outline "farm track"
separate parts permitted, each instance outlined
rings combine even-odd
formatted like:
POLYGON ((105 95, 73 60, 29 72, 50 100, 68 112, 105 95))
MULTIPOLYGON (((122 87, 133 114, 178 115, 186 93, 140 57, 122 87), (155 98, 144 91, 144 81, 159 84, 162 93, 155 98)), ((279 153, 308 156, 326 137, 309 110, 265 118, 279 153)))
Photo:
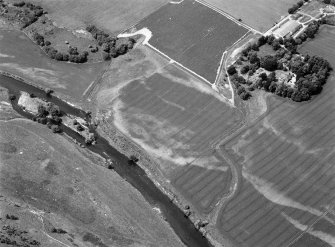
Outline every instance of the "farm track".
MULTIPOLYGON (((241 243, 250 246, 307 246, 300 243, 314 240, 315 246, 330 246, 335 230, 334 217, 331 215, 335 197, 334 191, 335 187, 333 165, 335 161, 335 147, 334 132, 335 110, 332 98, 335 92, 333 82, 335 78, 333 73, 322 93, 306 103, 298 103, 288 102, 275 96, 268 103, 269 107, 266 113, 261 116, 253 123, 241 129, 221 143, 221 147, 226 157, 234 160, 237 167, 243 170, 242 174, 241 189, 222 209, 219 215, 218 225, 223 235, 227 235, 241 243), (316 233, 316 227, 320 228, 320 235, 316 233), (328 237, 322 237, 324 230, 328 237)), ((318 36, 321 44, 315 41, 303 47, 304 51, 311 48, 314 53, 329 57, 332 64, 335 62, 333 52, 334 43, 329 43, 335 33, 333 28, 325 27, 318 36)))

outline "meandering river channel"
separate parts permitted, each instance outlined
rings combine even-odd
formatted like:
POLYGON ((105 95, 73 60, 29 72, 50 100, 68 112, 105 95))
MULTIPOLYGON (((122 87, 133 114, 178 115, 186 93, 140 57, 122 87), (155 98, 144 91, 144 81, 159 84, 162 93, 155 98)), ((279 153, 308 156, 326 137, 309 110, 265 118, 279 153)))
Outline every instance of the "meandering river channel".
MULTIPOLYGON (((143 169, 136 165, 128 166, 128 158, 119 152, 109 144, 107 140, 95 133, 98 141, 96 145, 88 146, 89 150, 100 155, 105 158, 114 160, 114 169, 119 175, 125 179, 142 194, 147 201, 154 207, 159 207, 162 214, 184 244, 191 247, 208 247, 212 246, 207 239, 203 237, 201 233, 195 228, 193 224, 188 218, 184 217, 184 213, 176 205, 172 203, 168 196, 160 191, 146 174, 143 169)), ((0 74, 0 86, 8 89, 11 94, 15 94, 18 98, 20 91, 32 93, 38 97, 58 105, 63 112, 80 117, 85 118, 87 113, 70 105, 56 97, 47 97, 44 91, 22 81, 0 74)), ((62 126, 63 131, 68 135, 75 139, 79 142, 84 144, 84 138, 69 128, 62 126)), ((31 119, 32 115, 22 110, 17 104, 17 99, 11 103, 13 107, 23 117, 31 119)), ((40 126, 43 128, 46 126, 40 126)))

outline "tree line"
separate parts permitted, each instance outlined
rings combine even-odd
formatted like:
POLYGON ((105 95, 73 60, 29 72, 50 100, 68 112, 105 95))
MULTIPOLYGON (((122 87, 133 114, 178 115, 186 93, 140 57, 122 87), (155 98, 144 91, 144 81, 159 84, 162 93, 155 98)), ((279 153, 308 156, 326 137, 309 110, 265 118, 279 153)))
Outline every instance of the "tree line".
POLYGON ((303 1, 301 0, 299 1, 288 9, 288 13, 290 14, 294 14, 302 5, 303 7, 304 2, 308 2, 310 0, 305 0, 303 1))
POLYGON ((107 33, 102 30, 98 29, 95 25, 91 25, 87 26, 86 30, 91 33, 92 37, 96 40, 98 44, 101 48, 103 52, 103 59, 105 60, 109 60, 112 58, 116 58, 117 56, 126 54, 128 51, 132 49, 136 41, 132 38, 128 38, 126 42, 125 43, 121 42, 118 42, 118 38, 116 37, 112 37, 107 33))
MULTIPOLYGON (((21 28, 25 28, 37 21, 39 17, 41 17, 44 13, 44 11, 42 7, 28 2, 21 1, 17 2, 14 2, 12 6, 17 7, 17 12, 16 17, 21 23, 21 28)), ((8 4, 2 3, 2 7, 7 8, 7 12, 8 10, 8 4)))
POLYGON ((57 50, 53 47, 51 46, 51 42, 49 41, 45 41, 44 36, 36 32, 34 32, 32 36, 33 40, 40 46, 51 59, 54 59, 60 61, 69 61, 75 63, 83 63, 87 62, 87 58, 89 54, 87 51, 79 52, 78 51, 77 47, 75 47, 69 46, 68 52, 67 53, 63 53, 57 50))

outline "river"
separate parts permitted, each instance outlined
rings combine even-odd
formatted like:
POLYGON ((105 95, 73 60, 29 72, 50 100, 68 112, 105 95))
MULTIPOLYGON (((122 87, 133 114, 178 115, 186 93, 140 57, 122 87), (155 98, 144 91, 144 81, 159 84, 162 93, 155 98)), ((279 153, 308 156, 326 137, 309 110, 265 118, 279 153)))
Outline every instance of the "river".
MULTIPOLYGON (((128 158, 110 145, 107 140, 95 133, 97 137, 97 144, 92 146, 88 146, 89 150, 100 155, 105 158, 114 160, 113 166, 115 171, 122 177, 128 181, 132 186, 136 188, 153 207, 158 207, 164 217, 184 244, 191 247, 208 247, 212 246, 207 239, 203 237, 201 233, 196 229, 191 221, 185 217, 183 211, 171 202, 170 198, 160 191, 146 174, 144 170, 137 165, 128 165, 128 158)), ((12 102, 13 108, 24 117, 30 119, 34 116, 24 111, 17 105, 17 101, 20 91, 24 91, 35 95, 40 98, 45 99, 59 106, 62 111, 69 114, 84 118, 86 117, 86 113, 82 110, 76 108, 70 105, 56 97, 47 97, 44 91, 40 89, 16 79, 4 75, 0 75, 0 86, 8 89, 10 94, 15 94, 17 99, 12 102)), ((63 131, 68 135, 75 139, 79 142, 84 144, 84 138, 66 126, 62 126, 63 131)))

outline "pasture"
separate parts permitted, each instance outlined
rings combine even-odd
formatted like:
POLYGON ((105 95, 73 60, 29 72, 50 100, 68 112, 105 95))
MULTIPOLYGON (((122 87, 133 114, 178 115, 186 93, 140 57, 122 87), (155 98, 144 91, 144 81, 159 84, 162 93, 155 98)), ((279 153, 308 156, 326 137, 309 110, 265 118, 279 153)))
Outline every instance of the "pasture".
POLYGON ((312 1, 306 5, 302 6, 301 11, 301 12, 315 18, 318 18, 321 13, 320 12, 320 8, 322 8, 326 6, 325 4, 320 1, 312 1))
POLYGON ((221 14, 195 1, 186 0, 179 4, 168 4, 148 16, 135 26, 138 29, 147 28, 151 31, 153 35, 149 42, 153 46, 168 56, 212 83, 214 82, 216 77, 218 68, 224 51, 232 45, 245 34, 248 30, 232 21, 221 14))
MULTIPOLYGON (((334 180, 335 146, 335 109, 333 97, 335 92, 335 78, 333 73, 320 95, 306 103, 295 103, 272 95, 268 105, 269 111, 257 121, 241 132, 230 138, 222 147, 235 161, 236 165, 241 166, 243 178, 240 191, 228 204, 221 213, 218 223, 218 227, 222 233, 228 235, 238 243, 252 246, 332 246, 335 238, 334 203, 335 196, 334 191, 335 184, 334 180)), ((322 56, 330 61, 333 67, 335 66, 335 55, 334 50, 335 28, 323 26, 314 40, 308 42, 301 48, 301 52, 322 56)))
MULTIPOLYGON (((64 136, 54 134, 46 127, 29 120, 21 119, 6 121, 0 121, 0 154, 1 158, 0 171, 0 189, 3 201, 14 202, 22 206, 17 208, 36 225, 28 224, 27 229, 45 238, 45 231, 69 247, 73 242, 79 246, 88 246, 84 236, 90 235, 94 237, 100 246, 122 246, 126 245, 151 246, 159 242, 161 246, 183 246, 178 238, 169 226, 158 214, 154 213, 152 207, 145 200, 142 195, 116 173, 103 167, 103 160, 99 157, 90 153, 71 142, 64 136), (55 235, 50 232, 50 225, 66 230, 68 234, 55 235), (32 214, 31 210, 42 211, 44 225, 36 214, 32 214)), ((53 238, 46 238, 42 246, 58 246, 59 242, 55 242, 53 238)))
POLYGON ((120 59, 119 62, 126 61, 136 53, 140 59, 132 61, 126 64, 123 70, 119 70, 112 64, 112 68, 102 81, 100 87, 95 96, 98 107, 98 114, 104 114, 104 118, 108 118, 108 124, 113 125, 147 152, 156 160, 160 167, 155 167, 171 182, 184 197, 189 199, 199 211, 207 213, 216 203, 229 187, 231 176, 229 168, 214 151, 216 143, 241 125, 243 121, 242 113, 225 102, 211 87, 171 64, 147 47, 138 47, 120 59))
POLYGON ((153 12, 161 6, 170 1, 167 0, 126 0, 128 1, 120 0, 101 0, 97 1, 87 0, 81 0, 79 5, 77 0, 32 0, 31 2, 38 4, 48 11, 52 19, 59 25, 71 29, 84 29, 89 24, 93 24, 104 30, 112 33, 115 35, 135 24, 143 18, 153 12))
POLYGON ((254 0, 252 1, 248 0, 244 0, 238 1, 238 3, 234 0, 207 0, 207 2, 220 9, 226 12, 237 19, 242 19, 242 23, 243 22, 257 30, 261 32, 265 32, 269 29, 284 16, 288 15, 287 11, 291 6, 297 2, 296 0, 254 0))
POLYGON ((14 31, 0 30, 0 47, 3 47, 0 51, 0 70, 2 70, 19 76, 43 87, 49 87, 71 99, 73 101, 79 101, 86 88, 98 77, 99 73, 103 70, 106 63, 84 64, 75 64, 55 61, 47 57, 41 49, 36 45, 26 36, 22 32, 14 31))

